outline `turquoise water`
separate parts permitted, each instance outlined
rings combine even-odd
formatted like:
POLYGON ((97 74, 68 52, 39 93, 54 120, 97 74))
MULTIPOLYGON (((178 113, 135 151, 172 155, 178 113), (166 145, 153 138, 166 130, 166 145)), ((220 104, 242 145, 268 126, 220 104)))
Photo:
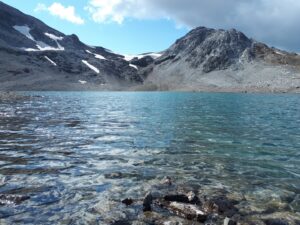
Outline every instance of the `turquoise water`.
POLYGON ((103 224, 108 217, 119 217, 120 212, 115 210, 111 203, 126 197, 141 198, 150 187, 167 175, 174 178, 178 182, 192 186, 208 193, 222 189, 246 199, 246 203, 240 206, 241 210, 260 212, 270 209, 298 217, 300 202, 300 95, 177 93, 104 93, 90 92, 82 93, 44 92, 26 94, 41 96, 28 100, 0 102, 0 194, 16 194, 30 196, 30 199, 18 204, 8 204, 0 207, 0 222, 11 224, 17 223, 28 224, 103 224), (122 175, 112 180, 106 175, 112 173, 121 173, 122 175))

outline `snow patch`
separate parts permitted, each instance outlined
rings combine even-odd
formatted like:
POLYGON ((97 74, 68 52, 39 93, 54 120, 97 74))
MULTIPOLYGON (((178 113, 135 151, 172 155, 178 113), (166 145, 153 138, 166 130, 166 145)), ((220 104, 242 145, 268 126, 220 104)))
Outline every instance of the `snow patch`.
POLYGON ((23 50, 28 51, 61 51, 65 49, 58 43, 58 40, 62 37, 58 37, 54 35, 48 34, 47 36, 56 41, 58 48, 52 47, 41 41, 36 41, 32 35, 30 33, 31 28, 30 28, 26 25, 22 26, 13 26, 13 28, 28 38, 36 43, 37 49, 29 48, 22 48, 23 50))
POLYGON ((140 58, 146 57, 144 56, 149 56, 153 58, 154 59, 156 59, 162 56, 162 54, 160 53, 151 53, 147 54, 143 54, 139 56, 143 56, 140 58))
POLYGON ((55 48, 48 45, 43 42, 39 41, 35 42, 37 43, 36 45, 38 49, 28 48, 21 48, 24 50, 29 52, 32 51, 63 51, 64 49, 64 48, 60 46, 62 48, 55 48))
POLYGON ((46 56, 43 57, 48 60, 52 65, 57 66, 57 64, 52 60, 50 58, 46 56))
POLYGON ((47 33, 43 33, 51 39, 55 41, 58 47, 58 51, 59 50, 63 51, 64 49, 65 48, 61 46, 58 41, 64 40, 62 39, 65 37, 59 37, 53 34, 47 33))
POLYGON ((108 60, 106 58, 101 55, 97 54, 93 54, 96 56, 94 57, 102 60, 108 60))
POLYGON ((145 57, 148 56, 153 57, 151 58, 156 59, 162 56, 162 54, 158 53, 146 53, 148 54, 133 55, 124 55, 124 60, 129 61, 130 61, 135 58, 136 58, 140 59, 145 57))
POLYGON ((107 60, 105 57, 99 54, 92 53, 91 51, 87 50, 86 51, 87 53, 92 54, 96 57, 95 58, 102 60, 107 60))
POLYGON ((28 48, 21 48, 22 50, 30 52, 36 51, 40 51, 38 49, 28 48))
POLYGON ((31 29, 26 25, 22 26, 13 26, 13 28, 25 36, 29 39, 35 41, 33 37, 30 33, 30 31, 31 29))
POLYGON ((133 60, 131 59, 138 57, 135 55, 122 55, 124 56, 124 60, 129 61, 133 60))
POLYGON ((88 82, 83 80, 79 80, 77 81, 81 84, 86 84, 88 82))
POLYGON ((82 60, 82 64, 83 63, 87 66, 92 70, 98 74, 100 73, 99 69, 98 69, 94 66, 90 64, 85 60, 82 60))
POLYGON ((129 65, 129 66, 137 70, 138 70, 138 67, 136 65, 130 64, 129 65))
POLYGON ((279 51, 275 51, 275 53, 281 55, 285 55, 283 53, 279 51))
POLYGON ((48 33, 46 32, 47 33, 43 33, 51 39, 56 41, 61 40, 59 41, 63 40, 64 37, 59 37, 53 34, 48 33))

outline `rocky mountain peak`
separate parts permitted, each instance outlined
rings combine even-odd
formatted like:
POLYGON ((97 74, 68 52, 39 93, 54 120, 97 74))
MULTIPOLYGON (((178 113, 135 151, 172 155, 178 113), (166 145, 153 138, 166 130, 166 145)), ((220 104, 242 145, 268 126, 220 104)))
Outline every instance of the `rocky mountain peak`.
POLYGON ((209 72, 215 70, 225 69, 242 60, 250 60, 252 56, 250 49, 254 42, 254 41, 248 38, 241 32, 234 29, 228 30, 217 30, 203 27, 199 27, 189 32, 186 36, 176 41, 165 53, 164 57, 176 61, 183 58, 191 67, 196 68, 202 67, 204 72, 209 72))

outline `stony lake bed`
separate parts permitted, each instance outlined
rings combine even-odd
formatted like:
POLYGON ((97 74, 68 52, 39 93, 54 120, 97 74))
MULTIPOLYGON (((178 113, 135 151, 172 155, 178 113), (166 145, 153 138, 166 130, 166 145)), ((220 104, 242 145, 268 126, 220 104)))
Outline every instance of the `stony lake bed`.
POLYGON ((85 92, 24 92, 18 93, 1 94, 0 101, 0 224, 184 224, 191 224, 300 225, 300 96, 295 94, 235 94, 201 93, 85 92))

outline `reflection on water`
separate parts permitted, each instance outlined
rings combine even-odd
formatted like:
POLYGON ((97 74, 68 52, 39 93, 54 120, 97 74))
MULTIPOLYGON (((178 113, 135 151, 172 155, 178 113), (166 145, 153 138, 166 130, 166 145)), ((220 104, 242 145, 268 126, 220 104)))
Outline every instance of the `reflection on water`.
POLYGON ((208 192, 219 189, 225 189, 231 193, 241 193, 247 200, 248 204, 242 207, 246 210, 263 211, 271 207, 297 215, 300 210, 300 101, 299 95, 263 95, 168 93, 54 93, 30 93, 44 96, 20 101, 8 101, 0 102, 0 194, 4 196, 27 196, 31 198, 16 203, 12 201, 0 206, 0 223, 49 224, 102 224, 106 216, 116 216, 119 212, 109 211, 111 202, 127 197, 141 198, 150 187, 166 175, 173 177, 178 181, 208 192))

